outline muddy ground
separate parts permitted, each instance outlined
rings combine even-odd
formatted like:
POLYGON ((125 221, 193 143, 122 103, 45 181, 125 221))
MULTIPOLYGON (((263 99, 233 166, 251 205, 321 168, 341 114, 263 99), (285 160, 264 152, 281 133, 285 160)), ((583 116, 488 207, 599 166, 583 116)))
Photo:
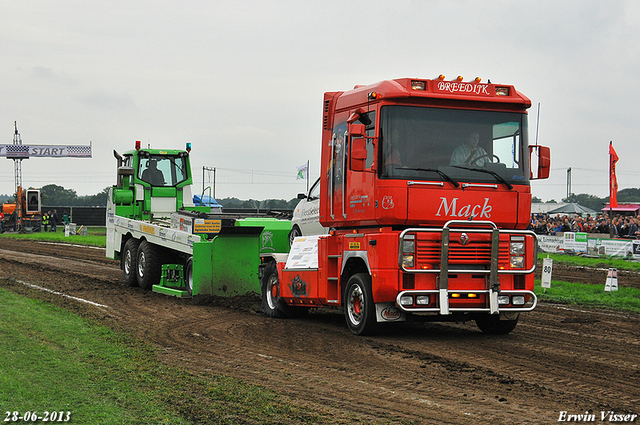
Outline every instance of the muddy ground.
MULTIPOLYGON (((270 319, 262 315, 257 297, 215 300, 200 304, 123 285, 118 263, 104 258, 104 250, 4 239, 0 240, 0 287, 46 300, 135 335, 160 348, 163 362, 187 368, 197 374, 224 374, 268 387, 297 405, 332 415, 337 423, 373 423, 379 421, 397 423, 482 424, 533 424, 556 423, 563 416, 595 412, 599 424, 601 411, 640 414, 640 315, 541 303, 534 312, 522 316, 516 329, 507 336, 485 336, 473 324, 429 323, 387 327, 375 337, 356 337, 349 332, 339 309, 313 310, 307 318, 291 320, 270 319)), ((554 268, 554 279, 583 281, 605 286, 606 271, 554 268)), ((619 277, 621 286, 640 284, 637 274, 619 277)))

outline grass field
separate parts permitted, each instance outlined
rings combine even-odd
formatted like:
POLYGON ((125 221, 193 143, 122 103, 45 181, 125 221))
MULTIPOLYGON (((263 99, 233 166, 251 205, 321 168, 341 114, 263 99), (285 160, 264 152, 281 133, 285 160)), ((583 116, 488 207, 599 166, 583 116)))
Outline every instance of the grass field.
POLYGON ((585 306, 640 313, 640 289, 634 288, 627 288, 621 287, 618 291, 608 292, 604 292, 604 281, 602 285, 585 284, 557 281, 551 281, 551 288, 546 289, 541 287, 539 281, 536 281, 535 292, 540 301, 555 303, 570 304, 585 306))
MULTIPOLYGON (((214 375, 199 376, 161 363, 155 349, 144 343, 100 325, 88 322, 74 314, 46 303, 20 296, 0 288, 0 340, 3 344, 0 359, 0 412, 4 421, 12 422, 13 412, 22 417, 27 412, 37 412, 41 418, 47 412, 69 418, 69 423, 86 424, 184 424, 201 423, 222 424, 245 423, 329 423, 328 419, 294 406, 270 391, 230 377, 214 375)), ((21 420, 17 422, 39 423, 43 421, 21 420)))
POLYGON ((640 271, 640 262, 614 258, 600 258, 584 257, 577 255, 549 254, 545 253, 540 253, 537 260, 541 261, 548 257, 552 259, 554 263, 564 263, 578 266, 582 266, 604 268, 616 268, 620 270, 627 270, 640 271))
MULTIPOLYGON (((85 236, 72 234, 68 236, 65 235, 64 226, 58 226, 56 232, 15 233, 11 232, 7 232, 0 235, 0 237, 49 241, 75 244, 92 246, 105 247, 106 245, 106 227, 87 227, 87 235, 85 236)), ((78 232, 81 232, 78 227, 78 232)))
MULTIPOLYGON (((640 313, 640 290, 636 288, 628 288, 620 287, 618 291, 604 292, 605 281, 600 285, 587 284, 558 281, 552 279, 551 288, 545 289, 540 286, 540 281, 536 281, 535 292, 540 301, 587 306, 640 313)), ((640 263, 626 260, 609 258, 593 258, 556 254, 545 254, 538 255, 540 262, 544 258, 552 258, 554 264, 561 263, 587 267, 602 268, 614 268, 621 270, 640 271, 640 263)))

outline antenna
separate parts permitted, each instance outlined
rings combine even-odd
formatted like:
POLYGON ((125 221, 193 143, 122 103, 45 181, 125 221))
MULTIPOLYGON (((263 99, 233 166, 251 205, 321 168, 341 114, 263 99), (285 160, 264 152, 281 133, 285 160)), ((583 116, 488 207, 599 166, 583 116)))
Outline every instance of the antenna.
POLYGON ((536 133, 535 144, 538 145, 538 132, 539 128, 540 112, 540 102, 538 102, 537 114, 536 133))

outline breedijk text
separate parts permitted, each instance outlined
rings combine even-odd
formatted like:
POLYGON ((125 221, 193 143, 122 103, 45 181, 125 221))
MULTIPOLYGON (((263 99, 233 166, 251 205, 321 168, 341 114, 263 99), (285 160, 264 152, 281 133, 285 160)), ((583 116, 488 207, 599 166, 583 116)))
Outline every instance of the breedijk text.
POLYGON ((490 95, 488 89, 488 85, 482 84, 461 83, 449 82, 439 82, 437 88, 441 91, 447 91, 451 93, 459 92, 466 93, 472 93, 477 94, 490 95))

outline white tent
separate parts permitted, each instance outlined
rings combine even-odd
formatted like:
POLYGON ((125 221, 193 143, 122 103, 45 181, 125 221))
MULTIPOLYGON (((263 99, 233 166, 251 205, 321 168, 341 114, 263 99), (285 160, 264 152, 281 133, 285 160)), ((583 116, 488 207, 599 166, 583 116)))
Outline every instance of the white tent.
POLYGON ((548 211, 548 215, 561 214, 574 215, 576 214, 581 216, 589 214, 593 216, 597 215, 597 212, 589 208, 580 205, 576 203, 570 203, 555 209, 548 211))

